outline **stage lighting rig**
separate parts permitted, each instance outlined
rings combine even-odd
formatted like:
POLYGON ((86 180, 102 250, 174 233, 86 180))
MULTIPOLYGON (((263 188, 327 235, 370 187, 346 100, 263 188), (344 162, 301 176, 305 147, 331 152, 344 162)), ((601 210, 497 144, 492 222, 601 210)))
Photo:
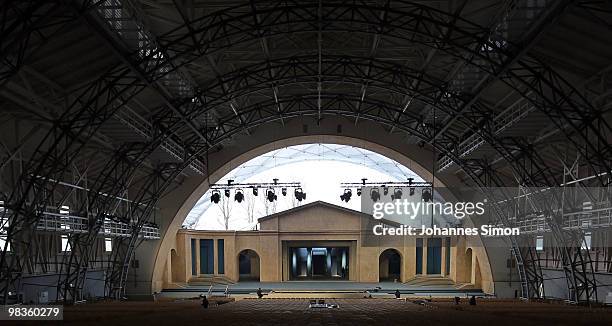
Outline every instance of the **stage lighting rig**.
POLYGON ((347 202, 350 200, 352 193, 351 189, 356 188, 357 195, 360 195, 365 187, 372 187, 370 191, 370 199, 375 202, 380 200, 388 196, 390 192, 389 188, 393 187, 393 190, 390 195, 391 200, 398 200, 402 198, 404 194, 402 188, 407 187, 409 196, 413 196, 415 194, 416 188, 423 188, 421 192, 423 201, 429 201, 433 200, 433 187, 431 182, 415 182, 413 178, 409 178, 405 181, 375 182, 367 182, 367 178, 362 178, 361 182, 349 183, 341 183, 341 187, 345 190, 340 197, 343 201, 347 202), (382 192, 379 190, 382 186, 382 192))
POLYGON ((376 202, 380 199, 380 195, 378 187, 375 187, 371 189, 370 194, 371 199, 375 202, 376 202))
POLYGON ((428 188, 426 188, 422 190, 422 201, 427 202, 431 201, 433 198, 433 196, 431 190, 428 188))
POLYGON ((307 193, 303 192, 302 188, 296 188, 294 192, 294 195, 296 199, 300 202, 306 199, 306 194, 307 193))
POLYGON ((275 193, 274 188, 268 188, 267 190, 266 197, 269 202, 275 202, 273 201, 277 200, 277 195, 275 193))
POLYGON ((252 194, 254 196, 258 196, 259 190, 260 188, 265 189, 266 200, 272 202, 278 199, 276 192, 279 188, 281 193, 286 196, 290 188, 294 188, 294 194, 299 201, 305 200, 306 194, 301 187, 301 182, 294 182, 282 183, 278 181, 280 180, 276 178, 270 183, 234 183, 234 180, 228 180, 226 184, 215 184, 211 186, 211 202, 218 204, 220 201, 222 192, 228 199, 231 195, 232 191, 234 191, 234 200, 239 203, 243 202, 246 196, 244 189, 251 188, 252 194))
POLYGON ((213 190, 211 196, 211 202, 218 204, 221 198, 219 190, 213 190))
POLYGON ((345 189, 343 193, 340 197, 341 200, 347 202, 347 204, 350 200, 351 199, 352 193, 351 189, 347 188, 348 189, 345 189))
POLYGON ((401 187, 396 187, 394 190, 393 194, 391 195, 391 199, 394 200, 398 200, 402 198, 403 193, 401 187))
POLYGON ((239 188, 235 190, 234 200, 240 203, 244 200, 244 193, 242 189, 239 188))

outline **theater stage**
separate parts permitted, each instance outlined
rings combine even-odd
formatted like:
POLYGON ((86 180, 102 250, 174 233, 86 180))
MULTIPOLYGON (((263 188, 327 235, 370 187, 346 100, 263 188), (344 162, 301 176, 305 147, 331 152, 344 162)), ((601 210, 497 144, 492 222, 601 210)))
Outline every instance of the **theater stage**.
POLYGON ((392 296, 396 290, 400 291, 402 297, 453 297, 457 296, 464 297, 473 295, 484 296, 483 292, 479 289, 457 287, 446 280, 442 279, 421 283, 417 282, 404 283, 388 282, 368 283, 345 281, 297 281, 273 283, 267 282, 240 282, 233 284, 216 284, 212 286, 205 283, 194 283, 166 289, 157 294, 157 298, 187 298, 209 293, 214 296, 224 296, 226 292, 231 296, 242 298, 256 296, 257 289, 261 288, 263 293, 269 298, 302 298, 317 297, 360 298, 371 295, 375 297, 387 297, 392 296))

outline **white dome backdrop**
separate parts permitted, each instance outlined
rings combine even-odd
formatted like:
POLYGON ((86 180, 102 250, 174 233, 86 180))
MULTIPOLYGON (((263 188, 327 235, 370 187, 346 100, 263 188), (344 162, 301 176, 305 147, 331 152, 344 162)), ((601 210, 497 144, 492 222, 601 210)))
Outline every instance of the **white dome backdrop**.
POLYGON ((355 194, 347 204, 338 198, 344 189, 339 185, 343 182, 360 182, 363 177, 372 182, 405 181, 409 178, 419 181, 425 181, 407 167, 391 159, 371 151, 346 145, 316 143, 311 144, 291 146, 272 151, 244 163, 219 180, 218 184, 224 184, 231 179, 236 183, 271 183, 273 178, 278 178, 280 182, 301 182, 303 191, 308 195, 301 203, 294 199, 293 189, 289 187, 286 198, 280 193, 280 189, 275 190, 278 198, 274 206, 265 200, 265 189, 260 189, 257 197, 253 196, 251 189, 244 189, 245 199, 241 204, 233 200, 234 190, 228 199, 222 194, 222 200, 218 205, 210 202, 211 190, 207 191, 190 212, 183 223, 184 228, 204 230, 222 230, 226 229, 224 216, 229 216, 227 230, 247 230, 256 227, 257 218, 273 213, 283 211, 299 205, 319 200, 356 210, 360 210, 360 200, 355 194))

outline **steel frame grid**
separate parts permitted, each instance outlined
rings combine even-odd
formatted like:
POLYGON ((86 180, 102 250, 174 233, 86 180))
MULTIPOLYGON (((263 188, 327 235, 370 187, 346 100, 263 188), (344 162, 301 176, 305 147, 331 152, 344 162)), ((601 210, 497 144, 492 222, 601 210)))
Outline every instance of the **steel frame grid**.
MULTIPOLYGON (((273 27, 283 25, 277 20, 283 16, 303 19, 284 23, 288 25, 311 24, 306 17, 316 17, 317 22, 325 21, 332 28, 333 23, 346 22, 344 11, 339 17, 337 8, 344 8, 352 14, 360 13, 359 17, 370 17, 370 20, 357 20, 353 23, 367 25, 376 22, 378 34, 401 38, 401 35, 392 35, 398 30, 402 30, 402 26, 422 26, 423 30, 407 28, 410 41, 433 46, 444 52, 475 64, 475 62, 456 52, 457 48, 480 58, 483 63, 476 63, 477 67, 491 74, 497 75, 510 86, 521 93, 526 91, 534 92, 540 96, 535 100, 545 112, 559 121, 558 127, 562 129, 568 124, 575 130, 582 131, 579 135, 588 142, 591 138, 585 134, 587 130, 596 136, 594 146, 604 151, 584 151, 586 160, 594 171, 609 172, 608 160, 610 153, 610 145, 601 142, 609 132, 609 126, 601 117, 587 111, 596 112, 586 101, 552 70, 538 61, 524 56, 518 63, 519 68, 513 69, 504 68, 512 54, 506 47, 510 44, 492 40, 486 37, 490 33, 475 26, 476 32, 468 33, 455 27, 445 33, 431 21, 443 25, 448 21, 464 21, 456 16, 446 20, 441 19, 449 14, 419 5, 398 1, 405 5, 402 12, 387 5, 380 7, 359 3, 339 1, 328 5, 317 5, 292 3, 288 4, 279 4, 273 8, 262 10, 253 2, 249 5, 259 31, 270 31, 273 27), (476 50, 460 45, 458 41, 471 38, 475 40, 476 50), (444 46, 428 41, 427 37, 435 40, 438 35, 448 35, 442 43, 456 46, 444 46), (316 9, 319 13, 315 15, 300 15, 316 9), (428 36, 417 40, 414 35, 428 36), (266 19, 275 23, 266 26, 266 19), (480 51, 483 45, 490 51, 480 51), (385 17, 383 21, 377 20, 377 16, 385 17), (595 152, 595 158, 588 155, 595 152)), ((68 169, 68 164, 62 163, 72 161, 78 154, 97 127, 103 123, 128 100, 149 84, 139 74, 133 75, 134 65, 128 69, 119 68, 99 80, 94 87, 86 89, 81 98, 92 98, 85 101, 82 107, 73 106, 78 112, 72 115, 69 110, 59 119, 58 130, 71 130, 70 134, 60 131, 57 137, 66 137, 51 139, 51 149, 40 148, 41 153, 30 160, 30 169, 42 173, 37 175, 59 176, 68 169), (116 99, 117 94, 128 95, 117 104, 116 99), (100 104, 97 99, 106 98, 107 104, 100 104), (95 109, 88 107, 95 103, 100 106, 95 109), (82 114, 90 114, 86 119, 82 114), (54 155, 54 151, 63 155, 54 155), (125 87, 112 88, 120 85, 125 87)), ((199 21, 189 22, 190 37, 198 43, 191 44, 183 43, 184 36, 177 33, 178 29, 159 38, 160 45, 174 57, 155 57, 151 55, 142 59, 146 64, 138 63, 150 80, 156 80, 191 60, 203 55, 211 48, 202 41, 212 44, 217 40, 226 40, 233 36, 241 34, 245 37, 226 43, 232 45, 254 37, 262 37, 262 32, 252 36, 249 30, 244 29, 237 33, 230 33, 219 25, 232 23, 232 28, 240 25, 234 22, 242 22, 245 27, 253 28, 244 16, 229 14, 235 7, 205 17, 220 35, 207 39, 193 37, 207 25, 199 21), (189 56, 193 48, 198 53, 196 57, 189 56), (159 69, 171 63, 171 68, 159 69)), ((483 138, 495 145, 497 150, 508 162, 513 162, 516 157, 521 157, 531 165, 529 171, 525 168, 526 164, 513 167, 519 173, 524 183, 538 185, 543 180, 549 181, 556 178, 546 178, 546 165, 538 161, 520 140, 509 139, 496 140, 482 123, 488 118, 486 108, 472 103, 459 111, 453 110, 450 114, 458 114, 474 118, 467 121, 462 119, 461 123, 476 128, 476 132, 485 134, 483 138)), ((279 107, 280 100, 275 100, 276 110, 261 106, 251 114, 234 112, 234 117, 227 118, 227 122, 208 135, 209 129, 197 137, 207 144, 197 143, 189 150, 187 161, 195 161, 197 153, 205 153, 214 144, 236 132, 273 120, 315 112, 320 116, 323 110, 320 100, 323 94, 317 93, 318 102, 315 106, 305 102, 308 108, 290 112, 287 116, 279 107), (268 113, 269 117, 256 119, 256 113, 268 113), (237 119, 238 123, 232 123, 230 119, 237 119)), ((182 124, 187 118, 179 108, 169 115, 158 117, 154 126, 160 130, 152 144, 131 144, 116 153, 116 157, 126 165, 124 172, 118 179, 108 175, 95 182, 99 190, 108 193, 121 193, 128 183, 114 183, 113 181, 127 179, 160 142, 159 138, 168 137, 174 127, 182 124)), ((29 197, 39 198, 38 193, 52 193, 56 186, 53 182, 32 182, 31 178, 23 178, 21 194, 11 195, 9 202, 13 216, 37 216, 37 206, 18 199, 29 197)), ((370 115, 348 110, 334 109, 332 105, 347 105, 337 98, 324 108, 329 109, 325 114, 338 114, 359 117, 365 116, 375 121, 384 122, 384 112, 379 109, 385 105, 372 106, 370 115)), ((455 161, 475 180, 486 174, 482 172, 490 169, 484 163, 455 157, 455 161)), ((407 130, 421 135, 421 139, 426 141, 439 137, 447 137, 439 129, 431 130, 431 126, 423 126, 423 130, 407 130)), ((451 134, 448 139, 436 139, 439 152, 455 156, 448 150, 456 140, 451 134)), ((419 121, 404 121, 400 118, 406 112, 394 112, 400 115, 390 123, 388 117, 386 123, 394 128, 407 122, 412 124, 419 121)), ((93 196, 89 203, 90 207, 99 206, 102 212, 110 200, 99 202, 99 196, 93 196)), ((205 97, 203 101, 191 102, 192 107, 208 110, 208 102, 205 97)), ((573 135, 566 134, 572 143, 579 151, 583 144, 573 141, 573 135)), ((437 96, 433 102, 437 105, 441 105, 441 96, 437 96)), ((42 202, 49 202, 51 197, 42 195, 42 202)), ((154 203, 157 192, 153 192, 149 201, 154 203)), ((463 98, 454 100, 469 103, 473 101, 474 96, 471 101, 463 98)), ((175 166, 168 169, 174 171, 183 168, 183 166, 175 166)), ((31 225, 15 218, 17 224, 31 225)), ((355 32, 370 32, 366 30, 354 29, 355 32)), ((11 223, 11 230, 16 230, 15 223, 11 223)), ((324 94, 328 99, 334 97, 329 94, 324 94)), ((319 67, 317 77, 322 77, 319 67)), ((269 70, 269 76, 277 76, 269 70)), ((442 94, 457 94, 446 92, 438 92, 442 94)), ((111 163, 105 171, 110 167, 118 163, 111 163)), ((2 260, 4 266, 5 258, 3 253, 2 260)), ((366 76, 371 76, 369 68, 366 76)), ((11 237, 15 234, 9 231, 11 237)), ((319 30, 321 25, 317 24, 319 30)))

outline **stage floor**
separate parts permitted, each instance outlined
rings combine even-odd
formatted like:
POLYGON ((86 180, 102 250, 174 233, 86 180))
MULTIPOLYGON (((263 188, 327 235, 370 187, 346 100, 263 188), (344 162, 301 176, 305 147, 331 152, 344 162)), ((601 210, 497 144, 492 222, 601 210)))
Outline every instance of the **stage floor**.
MULTIPOLYGON (((427 285, 419 285, 389 282, 367 283, 344 281, 291 281, 278 283, 264 282, 243 282, 227 285, 230 296, 240 296, 241 298, 254 296, 259 287, 267 295, 278 297, 285 297, 306 298, 314 295, 326 297, 363 297, 367 293, 376 296, 391 296, 398 289, 403 297, 419 296, 446 297, 459 296, 463 297, 472 295, 483 296, 483 292, 479 289, 459 289, 451 284, 427 285)), ((180 288, 166 289, 158 294, 158 298, 187 298, 196 295, 208 293, 210 285, 198 285, 190 284, 180 288)), ((212 291, 213 295, 223 295, 226 289, 226 285, 215 285, 212 291)))

